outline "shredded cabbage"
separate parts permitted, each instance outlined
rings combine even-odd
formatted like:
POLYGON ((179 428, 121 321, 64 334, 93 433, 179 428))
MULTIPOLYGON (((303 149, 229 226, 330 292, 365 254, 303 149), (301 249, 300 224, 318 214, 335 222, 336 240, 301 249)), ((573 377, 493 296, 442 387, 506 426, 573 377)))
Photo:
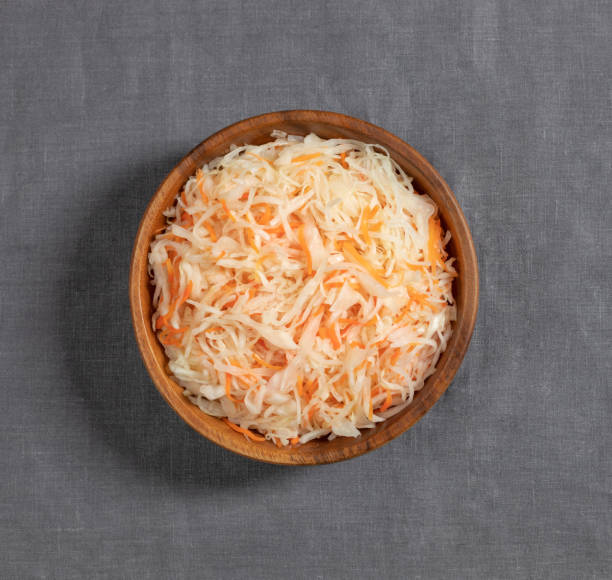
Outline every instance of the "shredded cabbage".
POLYGON ((203 166, 188 180, 173 206, 166 211, 167 225, 151 244, 148 267, 155 287, 153 325, 169 359, 169 369, 188 397, 206 413, 223 419, 233 428, 256 440, 270 439, 278 445, 303 443, 318 437, 359 437, 359 429, 370 428, 403 409, 432 373, 448 341, 455 312, 451 285, 456 272, 445 250, 451 234, 441 229, 434 201, 414 191, 410 180, 383 147, 345 139, 322 139, 313 134, 301 138, 274 131, 273 140, 263 145, 235 147, 226 155, 203 166))

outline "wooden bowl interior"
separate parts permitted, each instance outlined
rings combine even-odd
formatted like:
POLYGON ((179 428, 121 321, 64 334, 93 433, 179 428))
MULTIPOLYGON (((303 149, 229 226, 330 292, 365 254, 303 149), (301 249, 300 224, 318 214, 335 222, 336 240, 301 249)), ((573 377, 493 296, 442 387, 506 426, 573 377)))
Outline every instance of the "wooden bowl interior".
POLYGON ((316 464, 333 462, 356 456, 383 445, 416 423, 431 407, 449 385, 466 352, 476 319, 478 296, 478 279, 476 257, 468 226, 451 190, 425 159, 407 144, 384 130, 365 122, 338 114, 315 111, 290 111, 263 115, 237 123, 212 136, 199 145, 182 160, 164 181, 151 201, 141 222, 133 252, 130 279, 130 295, 135 333, 146 366, 156 386, 167 401, 186 422, 203 435, 225 448, 254 459, 281 464, 316 464), (313 132, 324 138, 348 138, 384 145, 393 158, 414 180, 414 186, 420 192, 428 194, 437 203, 444 228, 450 229, 452 238, 447 250, 455 257, 459 275, 454 284, 458 315, 448 347, 441 357, 436 371, 426 382, 422 390, 416 393, 413 402, 404 411, 369 430, 363 430, 361 437, 316 440, 300 446, 279 448, 270 442, 253 442, 228 427, 225 423, 204 413, 184 396, 181 389, 168 374, 166 356, 151 327, 153 289, 147 271, 148 249, 156 231, 165 225, 164 210, 173 204, 180 189, 197 168, 216 157, 227 153, 231 144, 263 144, 271 139, 270 133, 276 129, 292 134, 304 135, 313 132))

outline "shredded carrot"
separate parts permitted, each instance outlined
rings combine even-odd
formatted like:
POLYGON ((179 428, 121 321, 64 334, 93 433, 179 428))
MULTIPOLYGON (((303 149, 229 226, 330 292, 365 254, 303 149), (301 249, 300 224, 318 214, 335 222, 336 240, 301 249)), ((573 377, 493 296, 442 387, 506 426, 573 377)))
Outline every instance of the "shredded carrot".
POLYGON ((377 211, 376 207, 372 210, 368 207, 366 207, 363 212, 361 218, 361 222, 360 231, 361 235, 365 242, 369 245, 372 243, 368 230, 368 223, 371 217, 373 217, 377 211))
POLYGON ((204 191, 203 184, 204 177, 201 169, 198 169, 196 173, 196 177, 200 194, 204 203, 208 203, 208 199, 204 191))
POLYGON ((256 361, 262 366, 266 368, 280 370, 285 367, 270 364, 260 357, 257 354, 253 353, 253 356, 256 361))
POLYGON ((236 398, 232 396, 231 391, 231 376, 228 372, 225 375, 225 389, 226 395, 230 400, 236 402, 240 402, 236 398))
POLYGON ((324 287, 328 289, 334 288, 337 287, 341 287, 344 285, 344 281, 333 281, 331 282, 324 282, 324 287))
POLYGON ((248 154, 270 165, 270 166, 274 166, 273 165, 271 161, 264 158, 253 152, 249 152, 248 154))
POLYGON ((300 225, 298 232, 298 238, 306 257, 307 263, 307 274, 311 276, 313 272, 312 269, 312 258, 307 244, 305 239, 304 232, 304 226, 300 225))
POLYGON ((168 326, 164 331, 170 334, 181 334, 189 330, 189 327, 185 327, 179 328, 177 329, 170 326, 168 326))
POLYGON ((194 225, 193 216, 187 212, 184 211, 181 215, 181 222, 183 222, 187 227, 191 227, 194 225))
POLYGON ((414 290, 410 287, 407 287, 408 293, 411 299, 417 303, 422 306, 431 306, 427 296, 414 290))
POLYGON ((219 331, 223 331, 224 329, 223 327, 219 326, 212 326, 214 327, 210 327, 205 330, 204 329, 204 333, 214 332, 219 331))
POLYGON ((259 250, 256 245, 255 242, 254 233, 252 229, 246 229, 246 234, 249 245, 257 252, 259 252, 259 250))
POLYGON ((372 398, 370 395, 369 404, 369 408, 368 417, 371 422, 373 418, 373 403, 372 398))
POLYGON ((217 241, 217 237, 213 227, 209 222, 206 221, 202 223, 209 233, 212 242, 214 243, 217 241))
MULTIPOLYGON (((156 323, 156 327, 159 328, 167 323, 173 315, 177 308, 179 308, 188 298, 191 292, 193 283, 190 280, 183 295, 184 296, 179 297, 176 301, 171 303, 168 312, 164 315, 159 317, 156 323)), ((171 296, 173 297, 176 292, 175 284, 171 284, 171 296)), ((178 283, 178 278, 176 278, 176 279, 178 283)))
POLYGON ((308 416, 308 421, 311 421, 313 416, 317 409, 318 405, 316 404, 314 405, 313 405, 309 411, 308 416))
POLYGON ((335 323, 332 328, 329 329, 328 335, 331 340, 332 344, 336 350, 340 349, 341 348, 341 344, 339 338, 337 334, 337 326, 335 323))
POLYGON ((390 363, 392 366, 395 365, 401 354, 401 349, 398 348, 391 357, 390 359, 390 363))
POLYGON ((234 375, 237 380, 246 386, 249 387, 253 386, 253 381, 251 381, 247 380, 244 376, 240 375, 234 375))
POLYGON ((164 263, 168 271, 168 278, 171 285, 173 282, 173 278, 174 274, 172 262, 171 262, 170 258, 167 258, 164 263))
POLYGON ((428 258, 433 269, 437 263, 443 266, 443 264, 440 253, 439 247, 441 240, 441 228, 439 220, 432 216, 429 221, 429 230, 428 253, 428 258))
POLYGON ((168 331, 169 330, 165 329, 159 333, 158 336, 159 340, 165 345, 170 345, 179 347, 181 343, 178 337, 170 338, 168 336, 168 331))
POLYGON ((386 287, 390 287, 388 283, 378 271, 355 249, 353 245, 348 242, 342 242, 342 250, 346 257, 352 261, 360 265, 364 268, 381 284, 386 287))
POLYGON ((425 266, 423 265, 410 264, 406 262, 404 262, 404 266, 409 269, 412 270, 417 271, 421 271, 425 269, 425 266))
POLYGON ((377 319, 377 315, 374 315, 371 319, 363 324, 364 328, 365 327, 376 325, 377 319))
POLYGON ((192 283, 191 279, 188 283, 186 288, 184 294, 180 297, 175 306, 175 310, 180 307, 183 303, 187 301, 188 298, 191 293, 193 285, 193 281, 192 283))
POLYGON ((299 374, 297 379, 296 386, 297 393, 301 398, 303 391, 303 378, 301 374, 299 374))
POLYGON ((362 369, 366 364, 368 362, 367 359, 364 359, 361 363, 354 368, 355 373, 356 372, 362 369))
POLYGON ((185 239, 175 235, 169 232, 163 235, 163 237, 168 240, 181 243, 186 241, 185 239))
POLYGON ((290 439, 290 441, 292 445, 296 445, 299 442, 300 438, 299 436, 290 439))
POLYGON ((322 154, 320 153, 314 153, 310 154, 306 154, 296 157, 292 159, 292 163, 300 163, 314 159, 320 156, 322 154))
POLYGON ((283 225, 278 225, 278 226, 266 228, 266 232, 269 234, 276 234, 281 235, 285 233, 285 231, 283 225))
POLYGON ((392 402, 392 395, 390 390, 386 389, 387 393, 386 398, 383 404, 378 410, 378 412, 383 412, 387 410, 390 406, 392 402))
MULTIPOLYGON (((247 377, 237 374, 232 375, 240 382, 248 387, 252 386, 256 380, 252 375, 248 375, 247 377)), ((236 359, 230 358, 228 360, 231 365, 237 368, 242 369, 242 368, 236 359)))
POLYGON ((271 208, 270 204, 265 204, 264 212, 261 217, 261 223, 264 224, 268 224, 270 221, 272 214, 271 208))
POLYGON ((316 391, 318 386, 318 379, 316 378, 317 379, 309 380, 304 387, 304 395, 307 402, 309 402, 316 391))
POLYGON ((183 189, 181 192, 180 198, 183 205, 185 207, 188 205, 187 202, 185 194, 185 190, 183 189))
POLYGON ((251 439, 255 441, 265 441, 265 437, 260 436, 256 435, 251 431, 243 428, 237 425, 226 418, 221 419, 231 428, 236 431, 245 435, 251 439))
POLYGON ((235 222, 237 221, 235 216, 234 215, 229 209, 227 205, 226 200, 222 199, 221 204, 225 212, 230 219, 235 222))
POLYGON ((340 163, 343 168, 348 169, 349 167, 346 161, 346 152, 342 152, 340 155, 340 163))
POLYGON ((226 253, 223 249, 219 254, 215 259, 215 260, 219 260, 225 256, 226 253))

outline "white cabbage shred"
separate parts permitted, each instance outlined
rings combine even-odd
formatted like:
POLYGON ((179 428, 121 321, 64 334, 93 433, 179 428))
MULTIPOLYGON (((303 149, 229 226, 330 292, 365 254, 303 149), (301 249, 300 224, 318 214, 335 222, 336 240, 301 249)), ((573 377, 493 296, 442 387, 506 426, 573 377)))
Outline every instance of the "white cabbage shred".
POLYGON ((411 180, 380 146, 343 139, 322 139, 313 134, 301 138, 274 131, 270 143, 238 147, 201 168, 187 181, 173 208, 166 211, 167 227, 152 241, 149 257, 150 274, 155 287, 153 325, 168 357, 170 370, 189 398, 205 412, 221 418, 253 440, 269 439, 280 445, 303 443, 318 437, 355 436, 403 409, 432 373, 448 341, 455 312, 451 285, 456 272, 444 248, 451 236, 441 228, 433 200, 414 191, 411 180))

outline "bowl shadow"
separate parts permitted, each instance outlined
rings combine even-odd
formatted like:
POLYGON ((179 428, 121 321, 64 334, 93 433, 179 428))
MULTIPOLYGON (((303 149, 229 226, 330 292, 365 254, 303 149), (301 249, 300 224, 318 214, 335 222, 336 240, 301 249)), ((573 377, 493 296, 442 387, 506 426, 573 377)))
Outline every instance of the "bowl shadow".
POLYGON ((92 433, 91 448, 98 452, 100 442, 120 456, 122 462, 135 467, 149 476, 159 474, 174 483, 194 483, 226 488, 253 484, 272 477, 287 476, 297 469, 252 461, 224 450, 201 436, 184 423, 165 402, 154 386, 143 365, 135 340, 131 323, 128 290, 130 259, 133 242, 142 213, 158 185, 184 154, 177 154, 150 162, 119 167, 83 194, 84 199, 90 199, 86 219, 79 221, 76 246, 68 251, 58 306, 60 310, 58 335, 61 339, 74 397, 85 407, 92 433))

